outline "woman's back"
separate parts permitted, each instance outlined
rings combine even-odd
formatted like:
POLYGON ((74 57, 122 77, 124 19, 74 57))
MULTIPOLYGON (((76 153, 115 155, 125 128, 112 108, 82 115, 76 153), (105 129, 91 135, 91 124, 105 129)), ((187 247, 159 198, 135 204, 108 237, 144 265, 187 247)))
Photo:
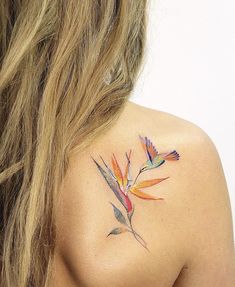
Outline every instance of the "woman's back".
POLYGON ((57 212, 57 240, 52 285, 57 287, 110 286, 114 287, 125 286, 167 287, 174 286, 220 286, 231 287, 235 281, 235 268, 231 213, 228 194, 221 164, 215 148, 209 137, 201 129, 189 122, 168 114, 127 102, 124 110, 115 125, 81 154, 73 155, 61 191, 60 206, 57 212), (128 199, 135 208, 131 219, 133 230, 137 233, 123 232, 131 229, 124 224, 128 221, 126 206, 114 192, 107 180, 107 167, 112 168, 111 158, 116 159, 123 175, 129 159, 130 163, 129 170, 130 179, 134 180, 140 168, 147 159, 148 151, 152 154, 156 152, 168 154, 173 150, 173 156, 158 164, 152 169, 146 170, 138 176, 137 182, 143 182, 137 190, 128 193, 128 199), (145 143, 151 150, 144 150, 141 138, 151 140, 145 143), (148 185, 144 180, 163 179, 148 185), (155 200, 150 197, 163 198, 163 200, 155 200), (113 230, 112 234, 108 235, 113 230))
POLYGON ((207 135, 196 126, 176 117, 127 102, 134 88, 144 62, 147 21, 147 0, 119 1, 72 0, 68 1, 47 0, 29 1, 6 0, 0 7, 0 143, 0 286, 4 287, 125 286, 172 286, 179 275, 176 286, 234 286, 234 255, 231 214, 225 180, 217 152, 207 135), (55 250, 54 281, 49 280, 55 250))

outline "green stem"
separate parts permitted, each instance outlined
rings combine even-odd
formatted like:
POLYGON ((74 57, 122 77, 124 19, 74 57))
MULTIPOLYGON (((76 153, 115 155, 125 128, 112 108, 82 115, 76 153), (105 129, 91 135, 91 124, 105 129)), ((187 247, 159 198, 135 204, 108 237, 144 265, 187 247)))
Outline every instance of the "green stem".
POLYGON ((138 177, 141 173, 141 170, 139 170, 139 172, 136 177, 133 183, 131 184, 134 185, 138 177))
POLYGON ((128 216, 128 218, 130 225, 131 231, 133 234, 135 238, 143 247, 149 251, 149 250, 146 245, 146 243, 141 236, 137 233, 135 231, 133 228, 132 223, 130 218, 128 216), (139 237, 143 242, 142 242, 137 238, 139 237))
POLYGON ((127 227, 128 227, 130 232, 133 233, 134 236, 134 234, 142 240, 145 245, 147 244, 141 236, 134 230, 132 226, 127 225, 127 227))

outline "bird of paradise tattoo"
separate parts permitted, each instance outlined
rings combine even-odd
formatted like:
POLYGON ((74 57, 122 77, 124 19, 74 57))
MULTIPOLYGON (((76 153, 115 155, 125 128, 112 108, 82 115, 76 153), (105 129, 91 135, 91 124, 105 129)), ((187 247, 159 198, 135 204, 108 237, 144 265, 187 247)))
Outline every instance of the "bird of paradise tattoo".
POLYGON ((92 157, 93 160, 100 172, 115 195, 124 208, 126 213, 126 218, 123 214, 122 211, 111 202, 110 203, 113 209, 114 215, 118 222, 122 224, 122 226, 114 228, 108 233, 107 237, 111 235, 117 235, 126 232, 132 233, 134 237, 142 246, 148 250, 147 244, 144 240, 134 229, 132 223, 132 218, 134 213, 135 207, 131 199, 130 194, 134 195, 139 198, 146 200, 162 200, 165 198, 150 195, 142 191, 141 189, 155 185, 169 178, 169 177, 151 179, 137 182, 137 178, 145 171, 159 167, 167 161, 174 161, 179 160, 179 155, 176 150, 164 153, 159 153, 154 145, 147 137, 143 137, 139 135, 140 142, 145 152, 147 159, 141 166, 134 180, 130 177, 130 159, 132 150, 130 148, 129 154, 125 153, 127 161, 125 169, 123 173, 114 154, 111 159, 112 165, 112 169, 107 165, 101 156, 100 157, 105 167, 101 167, 96 160, 92 157))

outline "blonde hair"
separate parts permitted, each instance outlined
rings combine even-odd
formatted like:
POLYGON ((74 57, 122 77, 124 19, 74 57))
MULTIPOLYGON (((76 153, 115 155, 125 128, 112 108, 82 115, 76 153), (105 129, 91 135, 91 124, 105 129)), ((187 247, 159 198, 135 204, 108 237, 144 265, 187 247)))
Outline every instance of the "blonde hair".
POLYGON ((121 113, 132 91, 143 61, 145 43, 146 17, 146 0, 67 0, 1 0, 0 5, 0 120, 1 133, 0 156, 0 220, 1 228, 0 239, 1 287, 37 287, 48 286, 55 243, 55 212, 60 184, 66 172, 70 155, 82 150, 111 127, 121 113))

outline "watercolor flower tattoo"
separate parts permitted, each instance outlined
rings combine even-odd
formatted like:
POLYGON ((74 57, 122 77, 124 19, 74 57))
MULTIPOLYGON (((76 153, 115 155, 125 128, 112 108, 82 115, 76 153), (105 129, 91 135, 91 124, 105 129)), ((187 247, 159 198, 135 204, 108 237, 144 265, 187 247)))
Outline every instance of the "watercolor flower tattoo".
POLYGON ((132 223, 132 218, 134 211, 134 205, 129 195, 132 194, 139 198, 146 200, 162 200, 165 198, 150 195, 142 191, 141 189, 156 185, 170 177, 158 178, 136 182, 139 175, 145 171, 159 167, 167 161, 174 161, 179 160, 179 155, 176 150, 164 153, 158 153, 155 146, 153 144, 147 137, 143 137, 139 135, 140 142, 145 152, 147 158, 140 168, 138 173, 134 180, 131 179, 130 172, 130 163, 131 151, 130 149, 129 154, 125 153, 127 161, 125 169, 123 173, 114 154, 111 159, 112 165, 112 169, 106 164, 101 156, 100 157, 105 167, 103 169, 92 156, 92 158, 100 172, 115 195, 125 209, 126 217, 123 214, 121 210, 117 208, 114 204, 110 202, 113 209, 114 215, 118 222, 122 224, 122 226, 112 229, 107 236, 112 235, 117 235, 126 232, 130 232, 141 245, 148 250, 147 244, 144 240, 134 229, 132 223))

